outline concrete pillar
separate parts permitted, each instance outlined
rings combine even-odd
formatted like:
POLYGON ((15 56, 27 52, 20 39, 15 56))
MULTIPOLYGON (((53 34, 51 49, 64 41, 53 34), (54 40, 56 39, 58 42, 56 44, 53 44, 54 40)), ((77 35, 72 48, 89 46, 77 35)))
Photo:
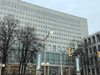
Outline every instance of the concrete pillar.
POLYGON ((8 74, 10 74, 10 70, 11 64, 8 64, 8 74))
POLYGON ((61 72, 60 67, 58 67, 58 72, 57 70, 58 74, 59 75, 60 75, 60 70, 61 72))
POLYGON ((85 72, 85 68, 83 68, 84 75, 86 75, 85 72))
POLYGON ((70 66, 68 69, 68 75, 70 75, 70 66))
POLYGON ((63 67, 62 69, 62 75, 63 75, 63 67))
POLYGON ((86 74, 88 75, 88 68, 86 64, 86 74))
POLYGON ((90 68, 90 75, 92 75, 92 68, 90 68))
POLYGON ((48 65, 47 74, 48 75, 49 75, 49 67, 48 65))
POLYGON ((98 42, 97 36, 95 34, 95 41, 98 42))
POLYGON ((94 68, 95 75, 97 75, 97 71, 96 70, 98 69, 94 68))

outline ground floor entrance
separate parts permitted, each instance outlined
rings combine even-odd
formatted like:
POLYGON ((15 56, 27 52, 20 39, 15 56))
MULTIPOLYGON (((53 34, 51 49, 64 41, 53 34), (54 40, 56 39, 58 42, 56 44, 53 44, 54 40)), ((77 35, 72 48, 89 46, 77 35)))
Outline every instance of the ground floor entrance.
MULTIPOLYGON (((50 66, 46 66, 46 74, 45 75, 61 75, 61 67, 60 66, 56 66, 48 65, 50 66)), ((10 63, 10 65, 6 65, 5 70, 5 74, 10 74, 14 73, 18 74, 19 72, 19 65, 15 64, 11 65, 10 63)), ((63 65, 62 70, 62 74, 65 75, 76 75, 76 71, 75 67, 69 67, 65 66, 65 68, 63 65)), ((28 65, 26 69, 26 74, 32 75, 30 74, 35 75, 36 75, 36 66, 34 65, 28 65)), ((44 75, 44 67, 45 66, 41 66, 41 71, 40 69, 41 75, 44 75)))

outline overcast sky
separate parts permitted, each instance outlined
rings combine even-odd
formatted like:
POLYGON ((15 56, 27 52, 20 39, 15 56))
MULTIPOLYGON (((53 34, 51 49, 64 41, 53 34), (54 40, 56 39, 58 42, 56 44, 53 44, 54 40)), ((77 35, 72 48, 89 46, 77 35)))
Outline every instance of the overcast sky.
POLYGON ((73 15, 81 17, 86 18, 88 23, 88 31, 89 35, 90 35, 96 32, 100 31, 100 0, 21 0, 23 1, 34 4, 40 6, 51 9, 62 12, 73 15))

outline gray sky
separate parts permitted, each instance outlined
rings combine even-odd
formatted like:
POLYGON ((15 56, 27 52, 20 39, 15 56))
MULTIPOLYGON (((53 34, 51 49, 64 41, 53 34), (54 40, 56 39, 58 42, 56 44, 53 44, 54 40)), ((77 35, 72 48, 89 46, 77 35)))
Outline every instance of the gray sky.
POLYGON ((96 32, 100 31, 100 0, 21 0, 23 1, 34 4, 40 6, 51 9, 62 12, 73 15, 81 17, 86 18, 88 23, 88 31, 89 35, 90 35, 96 32))

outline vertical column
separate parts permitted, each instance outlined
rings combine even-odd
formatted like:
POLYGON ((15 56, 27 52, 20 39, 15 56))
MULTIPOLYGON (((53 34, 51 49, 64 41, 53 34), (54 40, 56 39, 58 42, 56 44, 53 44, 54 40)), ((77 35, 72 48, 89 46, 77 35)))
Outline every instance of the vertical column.
POLYGON ((60 75, 60 67, 58 67, 58 72, 57 70, 58 74, 59 75, 60 75))
POLYGON ((97 44, 98 41, 97 36, 95 34, 95 40, 97 44))
POLYGON ((83 68, 84 75, 86 75, 85 70, 85 68, 83 68))
POLYGON ((8 64, 8 74, 10 74, 10 70, 11 64, 8 64))
POLYGON ((66 75, 68 75, 68 69, 66 69, 66 75))
POLYGON ((63 75, 63 67, 62 69, 62 75, 63 75))
POLYGON ((90 68, 90 75, 92 75, 92 68, 90 68))
POLYGON ((70 75, 70 66, 68 69, 68 75, 70 75))
POLYGON ((47 73, 48 71, 47 75, 49 75, 49 65, 48 68, 48 70, 47 73))
POLYGON ((88 75, 88 68, 86 63, 86 74, 88 75))
POLYGON ((94 69, 95 75, 97 75, 97 72, 95 67, 94 69))

